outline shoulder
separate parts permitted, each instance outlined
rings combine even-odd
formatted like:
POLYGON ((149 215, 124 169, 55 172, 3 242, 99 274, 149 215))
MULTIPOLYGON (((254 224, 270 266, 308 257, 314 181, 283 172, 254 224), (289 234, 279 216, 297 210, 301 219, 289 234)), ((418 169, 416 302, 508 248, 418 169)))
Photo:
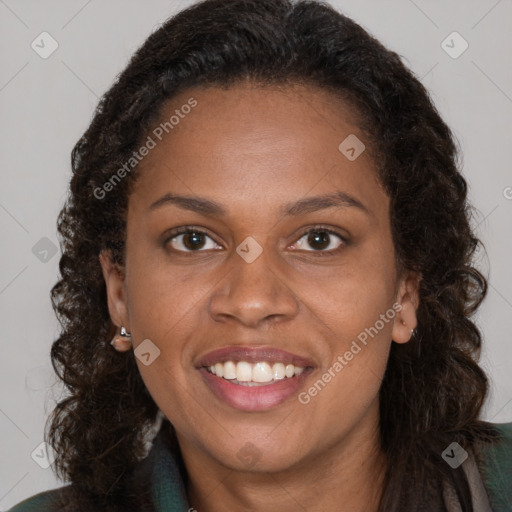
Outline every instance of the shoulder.
POLYGON ((498 512, 504 512, 512 510, 512 423, 505 423, 501 424, 491 424, 500 435, 499 439, 491 443, 484 445, 481 449, 482 477, 491 501, 493 511, 498 512))
POLYGON ((10 512, 59 512, 63 509, 65 501, 64 496, 66 490, 68 490, 69 486, 65 486, 57 489, 42 492, 26 499, 7 511, 10 512))
MULTIPOLYGON (((146 457, 142 460, 120 480, 119 491, 115 496, 115 508, 123 512, 153 512, 157 510, 167 510, 172 511, 185 510, 189 508, 186 504, 186 495, 177 459, 176 447, 172 444, 172 438, 162 429, 159 434, 153 440, 152 446, 146 457)), ((80 512, 85 512, 83 500, 77 497, 77 489, 72 483, 62 487, 41 493, 28 498, 11 508, 8 512, 68 512, 70 508, 70 503, 80 500, 80 512)), ((94 505, 94 510, 88 509, 87 512, 99 512, 100 507, 94 505)), ((165 423, 170 429, 170 423, 165 423)))

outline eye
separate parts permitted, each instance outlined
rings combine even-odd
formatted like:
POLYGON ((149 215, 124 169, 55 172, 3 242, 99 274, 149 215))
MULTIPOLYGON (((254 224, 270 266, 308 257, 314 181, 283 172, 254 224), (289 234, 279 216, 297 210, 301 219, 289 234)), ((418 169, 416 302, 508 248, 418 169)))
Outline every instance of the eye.
POLYGON ((329 255, 338 252, 342 246, 347 245, 348 241, 339 233, 331 229, 320 226, 316 226, 316 227, 306 232, 295 244, 295 248, 309 252, 319 252, 318 256, 329 255), (306 249, 308 246, 314 248, 311 250, 306 249), (332 239, 335 237, 339 240, 337 241, 332 239))
POLYGON ((165 240, 164 245, 170 244, 175 251, 182 252, 202 252, 201 249, 210 250, 219 248, 219 247, 208 234, 201 230, 190 227, 183 227, 175 229, 172 235, 165 240))
MULTIPOLYGON (((328 256, 339 251, 341 247, 348 244, 348 240, 339 233, 329 228, 321 226, 316 226, 303 234, 294 245, 294 249, 304 250, 308 252, 319 253, 314 256, 328 256), (306 248, 312 246, 312 250, 306 248), (335 236, 338 240, 333 239, 335 236)), ((184 253, 203 252, 203 250, 215 250, 222 249, 204 230, 190 226, 186 226, 174 229, 171 233, 171 236, 164 241, 164 247, 170 244, 175 251, 184 253)))

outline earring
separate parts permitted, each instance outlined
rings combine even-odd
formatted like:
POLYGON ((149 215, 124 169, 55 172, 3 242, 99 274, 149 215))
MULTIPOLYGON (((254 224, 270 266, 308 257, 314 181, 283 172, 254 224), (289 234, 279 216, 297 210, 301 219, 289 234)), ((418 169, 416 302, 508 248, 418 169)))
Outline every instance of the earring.
MULTIPOLYGON (((414 329, 416 328, 412 329, 411 328, 410 333, 412 339, 414 337, 416 333, 416 329, 414 329)), ((401 322, 404 327, 406 324, 406 323, 402 318, 401 322)))
POLYGON ((120 335, 115 335, 110 343, 114 348, 116 350, 120 352, 124 352, 130 350, 132 346, 131 338, 131 334, 126 330, 123 325, 120 330, 120 335))

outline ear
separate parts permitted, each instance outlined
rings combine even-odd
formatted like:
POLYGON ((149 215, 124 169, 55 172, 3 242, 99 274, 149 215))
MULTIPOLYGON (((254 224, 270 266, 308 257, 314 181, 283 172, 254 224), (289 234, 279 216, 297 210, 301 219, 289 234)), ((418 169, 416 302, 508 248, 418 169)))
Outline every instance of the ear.
POLYGON ((419 273, 411 271, 404 271, 403 275, 400 279, 396 299, 396 303, 401 306, 394 321, 392 332, 392 340, 398 343, 405 343, 409 341, 412 335, 411 331, 416 328, 418 322, 416 313, 419 305, 419 285, 421 278, 419 273))
POLYGON ((111 251, 104 250, 100 252, 99 258, 106 286, 109 312, 112 322, 118 327, 124 326, 128 332, 131 332, 129 320, 124 279, 125 275, 124 270, 119 264, 112 262, 111 251))

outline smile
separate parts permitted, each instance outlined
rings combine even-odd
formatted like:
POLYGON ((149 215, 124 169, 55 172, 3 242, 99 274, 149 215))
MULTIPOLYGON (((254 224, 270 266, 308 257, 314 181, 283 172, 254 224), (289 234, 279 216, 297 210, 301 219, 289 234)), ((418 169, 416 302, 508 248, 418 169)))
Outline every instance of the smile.
POLYGON ((223 404, 242 411, 252 412, 269 410, 285 402, 300 391, 304 384, 305 379, 314 371, 315 364, 308 358, 270 347, 251 347, 238 345, 218 349, 207 354, 197 361, 196 367, 208 389, 212 392, 212 397, 216 398, 223 404))
POLYGON ((208 371, 214 375, 230 381, 235 384, 249 386, 258 386, 271 384, 284 379, 300 375, 306 368, 280 362, 270 364, 264 361, 252 364, 246 361, 241 361, 236 363, 233 361, 227 361, 225 363, 220 362, 208 367, 208 371))

